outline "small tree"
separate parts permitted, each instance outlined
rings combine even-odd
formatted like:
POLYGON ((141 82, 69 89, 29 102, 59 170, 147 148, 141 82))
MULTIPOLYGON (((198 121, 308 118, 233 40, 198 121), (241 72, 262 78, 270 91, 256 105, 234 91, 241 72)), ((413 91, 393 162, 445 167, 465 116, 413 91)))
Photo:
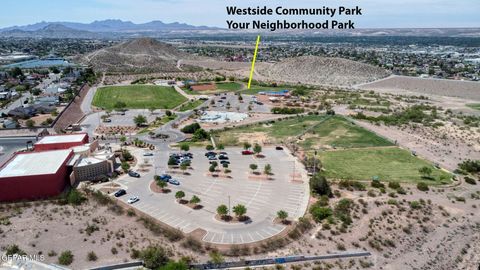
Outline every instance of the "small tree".
POLYGON ((252 173, 256 173, 254 172, 258 169, 258 165, 256 164, 250 164, 249 167, 252 171, 252 173))
POLYGON ((225 148, 223 144, 218 144, 217 146, 217 150, 224 150, 225 148))
POLYGON ((254 146, 253 150, 256 155, 258 155, 262 152, 262 148, 257 142, 254 146))
POLYGON ((175 158, 174 157, 170 157, 168 161, 168 165, 170 166, 174 166, 177 165, 177 162, 175 158))
POLYGON ((243 205, 241 204, 239 204, 233 207, 233 211, 239 220, 243 219, 245 214, 247 213, 247 208, 243 205))
POLYGON ((213 174, 216 170, 216 167, 213 163, 209 168, 209 172, 213 174))
POLYGON ((121 164, 121 168, 125 171, 123 172, 128 172, 130 168, 130 167, 129 163, 125 162, 122 162, 121 164))
POLYGON ((282 210, 281 210, 277 212, 277 217, 283 221, 281 222, 285 222, 288 217, 288 213, 286 211, 282 210))
POLYGON ((125 136, 121 136, 120 138, 120 142, 121 142, 123 146, 127 140, 127 137, 125 136))
POLYGON ((432 173, 432 169, 429 167, 425 166, 419 169, 420 174, 422 174, 422 177, 426 178, 430 178, 432 173))
POLYGON ((330 197, 332 196, 332 192, 329 184, 326 178, 319 174, 315 174, 317 175, 312 176, 310 180, 310 184, 311 190, 319 195, 326 195, 330 197))
POLYGON ((188 164, 186 163, 181 163, 180 168, 183 172, 185 175, 185 172, 188 168, 188 164))
POLYGON ((36 122, 31 119, 28 119, 25 123, 28 128, 30 128, 34 127, 35 123, 36 122))
POLYGON ((188 144, 184 143, 182 145, 181 143, 180 149, 183 151, 188 152, 190 150, 190 146, 188 144))
POLYGON ((168 109, 165 113, 165 115, 168 117, 170 117, 174 114, 169 110, 168 109))
POLYGON ((137 127, 143 126, 147 121, 146 117, 142 115, 138 115, 134 117, 134 123, 135 123, 137 127))
POLYGON ((217 207, 217 214, 223 218, 228 214, 228 207, 226 205, 222 204, 217 207))
POLYGON ((73 262, 74 258, 74 256, 70 250, 68 250, 61 253, 58 259, 58 263, 62 265, 69 265, 73 262))
POLYGON ((211 151, 215 149, 214 148, 213 145, 207 145, 206 148, 207 151, 211 151))
POLYGON ((272 173, 272 169, 270 164, 266 164, 264 168, 264 174, 269 175, 273 174, 272 173))
POLYGON ((161 180, 157 180, 156 183, 159 188, 161 188, 162 192, 164 192, 166 187, 167 187, 168 183, 167 185, 167 182, 161 180))
POLYGON ((177 191, 175 195, 175 198, 180 201, 182 201, 185 196, 185 193, 182 191, 177 191))
POLYGON ((140 259, 144 261, 144 267, 148 268, 149 269, 157 269, 165 265, 169 260, 168 255, 164 248, 163 248, 159 246, 150 246, 140 252, 140 259))
POLYGON ((244 142, 243 145, 244 150, 247 150, 251 148, 251 144, 247 142, 244 142))
POLYGON ((194 195, 194 197, 193 195, 189 202, 192 204, 195 204, 196 205, 201 202, 200 198, 194 195))

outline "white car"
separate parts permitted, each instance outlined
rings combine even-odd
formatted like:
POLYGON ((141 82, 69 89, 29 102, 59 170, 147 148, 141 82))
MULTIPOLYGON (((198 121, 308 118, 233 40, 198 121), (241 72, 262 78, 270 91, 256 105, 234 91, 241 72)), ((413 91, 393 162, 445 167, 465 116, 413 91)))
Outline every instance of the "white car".
POLYGON ((130 197, 127 201, 127 203, 132 204, 138 201, 139 201, 139 197, 137 196, 133 196, 135 197, 130 197))

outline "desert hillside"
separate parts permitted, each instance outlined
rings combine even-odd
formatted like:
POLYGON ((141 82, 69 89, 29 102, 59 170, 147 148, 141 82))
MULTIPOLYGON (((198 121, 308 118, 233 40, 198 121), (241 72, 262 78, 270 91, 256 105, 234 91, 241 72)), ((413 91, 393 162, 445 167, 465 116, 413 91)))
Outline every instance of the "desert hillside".
POLYGON ((349 86, 361 83, 369 82, 375 80, 388 76, 388 72, 381 68, 366 64, 339 58, 332 58, 312 56, 305 56, 303 57, 289 58, 277 63, 258 68, 258 73, 272 80, 284 81, 288 82, 323 85, 349 86))
POLYGON ((180 71, 177 67, 177 60, 186 57, 186 54, 178 50, 173 46, 156 40, 151 38, 142 38, 129 41, 93 52, 81 58, 81 62, 93 66, 96 70, 114 72, 171 72, 180 71))

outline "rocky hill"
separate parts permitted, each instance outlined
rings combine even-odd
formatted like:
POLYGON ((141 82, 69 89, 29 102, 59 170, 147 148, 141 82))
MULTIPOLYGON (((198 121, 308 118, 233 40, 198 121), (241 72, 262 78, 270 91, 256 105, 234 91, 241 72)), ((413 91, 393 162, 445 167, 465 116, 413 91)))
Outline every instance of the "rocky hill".
POLYGON ((263 66, 256 71, 260 74, 268 79, 295 83, 299 82, 307 84, 345 86, 350 86, 375 80, 388 76, 388 72, 381 68, 358 62, 345 59, 311 56, 305 56, 301 57, 289 58, 275 64, 263 66))
POLYGON ((140 38, 99 50, 82 57, 80 61, 85 64, 92 65, 97 71, 122 72, 147 73, 150 72, 172 72, 179 71, 177 65, 177 61, 188 56, 171 45, 161 42, 151 38, 140 38))

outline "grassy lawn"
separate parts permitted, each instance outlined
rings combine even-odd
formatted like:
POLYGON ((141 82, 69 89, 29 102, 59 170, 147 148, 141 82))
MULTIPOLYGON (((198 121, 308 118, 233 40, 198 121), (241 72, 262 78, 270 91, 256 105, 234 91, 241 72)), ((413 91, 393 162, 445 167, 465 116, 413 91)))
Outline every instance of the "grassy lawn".
POLYGON ((470 104, 466 104, 467 107, 469 107, 473 109, 480 110, 480 103, 472 103, 470 104))
POLYGON ((145 128, 138 132, 140 134, 144 134, 154 130, 158 128, 163 125, 164 125, 173 120, 177 118, 176 114, 172 114, 171 116, 167 116, 165 115, 162 117, 157 117, 153 122, 149 124, 149 126, 145 128))
POLYGON ((116 102, 123 102, 127 105, 126 108, 133 109, 143 109, 147 108, 164 109, 171 109, 186 101, 186 98, 181 95, 172 88, 168 87, 145 85, 130 85, 126 86, 111 86, 99 88, 95 95, 92 103, 94 106, 112 110, 116 102))
POLYGON ((356 125, 345 118, 339 116, 335 116, 328 119, 316 126, 304 136, 303 140, 299 142, 300 146, 305 149, 319 148, 326 145, 338 148, 355 148, 381 146, 390 146, 394 144, 389 141, 363 128, 356 125))
POLYGON ((362 180, 371 180, 373 176, 378 176, 381 181, 417 182, 422 181, 432 185, 445 184, 450 183, 451 175, 443 170, 436 169, 428 162, 412 155, 408 151, 394 147, 377 148, 341 150, 321 152, 320 158, 325 169, 325 173, 328 178, 337 179, 362 180), (418 170, 425 166, 432 168, 433 172, 432 174, 433 180, 423 179, 418 170))
POLYGON ((234 82, 225 82, 223 83, 216 83, 216 86, 218 90, 235 91, 239 90, 242 88, 242 84, 234 82))
POLYGON ((333 145, 338 148, 368 147, 381 146, 389 146, 393 144, 385 139, 367 130, 353 124, 344 118, 338 116, 330 117, 323 115, 309 115, 307 116, 296 117, 281 121, 276 121, 270 124, 257 124, 246 127, 241 127, 218 133, 216 137, 217 141, 226 145, 236 145, 240 143, 239 138, 259 137, 263 136, 273 143, 277 143, 289 141, 302 134, 307 128, 312 128, 308 133, 302 136, 301 140, 297 141, 304 150, 324 148, 329 148, 333 145))
POLYGON ((201 104, 205 102, 206 101, 198 100, 193 100, 195 101, 190 101, 186 103, 185 103, 181 106, 180 106, 178 110, 182 112, 194 109, 201 105, 201 104))

